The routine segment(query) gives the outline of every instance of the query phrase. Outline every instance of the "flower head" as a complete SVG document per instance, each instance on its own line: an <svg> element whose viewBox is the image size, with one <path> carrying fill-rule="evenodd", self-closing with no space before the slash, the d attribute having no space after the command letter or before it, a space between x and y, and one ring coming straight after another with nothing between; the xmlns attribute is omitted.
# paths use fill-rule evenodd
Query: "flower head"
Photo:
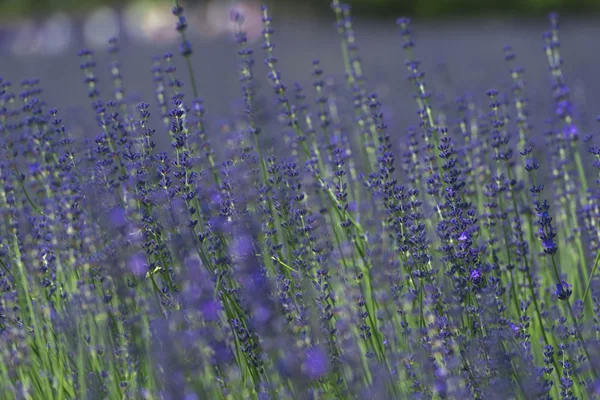
<svg viewBox="0 0 600 400"><path fill-rule="evenodd" d="M570 297L572 293L571 287L573 286L569 284L564 281L559 282L561 283L557 283L555 292L554 293L558 298L560 300L568 300Z"/></svg>
<svg viewBox="0 0 600 400"><path fill-rule="evenodd" d="M479 269L477 267L470 272L469 278L471 282L475 285L480 285L482 282L483 284L483 276Z"/></svg>
<svg viewBox="0 0 600 400"><path fill-rule="evenodd" d="M566 125L563 129L563 135L565 139L572 140L576 140L579 136L579 130L575 124L568 124L570 125Z"/></svg>

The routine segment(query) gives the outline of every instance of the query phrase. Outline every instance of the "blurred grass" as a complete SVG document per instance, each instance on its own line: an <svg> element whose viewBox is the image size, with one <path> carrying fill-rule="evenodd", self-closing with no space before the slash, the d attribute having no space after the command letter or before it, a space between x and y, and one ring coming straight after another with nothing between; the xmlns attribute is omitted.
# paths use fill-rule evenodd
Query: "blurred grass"
<svg viewBox="0 0 600 400"><path fill-rule="evenodd" d="M380 15L398 14L425 17L439 17L481 15L533 15L550 11L576 12L583 12L600 11L600 0L346 0L345 2L351 4L356 12L375 16ZM45 14L57 10L79 12L100 5L107 5L119 7L133 0L0 0L0 16L7 17L35 14ZM329 0L303 0L307 3L311 3L317 9L327 10ZM263 2L270 3L297 5L297 0L263 0ZM169 2L169 0L141 0L148 2ZM199 0L189 0L184 3L206 3ZM233 5L235 0L212 0L216 1L230 1Z"/></svg>

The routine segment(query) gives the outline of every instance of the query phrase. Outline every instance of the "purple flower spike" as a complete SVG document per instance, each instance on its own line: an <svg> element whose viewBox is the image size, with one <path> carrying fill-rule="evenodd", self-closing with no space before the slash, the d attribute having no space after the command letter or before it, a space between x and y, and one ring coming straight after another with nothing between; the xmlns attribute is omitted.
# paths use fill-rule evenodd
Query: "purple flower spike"
<svg viewBox="0 0 600 400"><path fill-rule="evenodd" d="M573 286L569 284L564 281L560 282L562 283L557 283L556 287L556 291L554 293L558 298L560 300L568 300L570 297L572 293L571 287Z"/></svg>
<svg viewBox="0 0 600 400"><path fill-rule="evenodd" d="M556 253L557 249L557 245L556 244L553 240L549 239L547 240L543 240L542 243L543 248L545 253L552 255Z"/></svg>
<svg viewBox="0 0 600 400"><path fill-rule="evenodd" d="M231 22L239 24L242 24L244 21L244 16L241 10L238 7L234 7L230 9L229 17Z"/></svg>
<svg viewBox="0 0 600 400"><path fill-rule="evenodd" d="M566 126L565 126L563 130L563 134L565 138L565 139L572 140L577 140L577 139L579 135L579 131L576 125L574 124L570 124Z"/></svg>
<svg viewBox="0 0 600 400"><path fill-rule="evenodd" d="M479 269L475 268L470 273L470 274L469 278L474 285L480 285L483 281L483 276Z"/></svg>
<svg viewBox="0 0 600 400"><path fill-rule="evenodd" d="M517 336L520 334L520 328L516 325L514 323L510 322L509 325L510 328L516 337Z"/></svg>

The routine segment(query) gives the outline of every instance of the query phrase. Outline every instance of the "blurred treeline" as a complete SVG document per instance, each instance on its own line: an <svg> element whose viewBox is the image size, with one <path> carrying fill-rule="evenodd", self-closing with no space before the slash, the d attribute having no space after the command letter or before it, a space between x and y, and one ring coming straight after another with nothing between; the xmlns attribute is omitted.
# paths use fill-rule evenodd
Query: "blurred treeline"
<svg viewBox="0 0 600 400"><path fill-rule="evenodd" d="M345 0L344 3L350 3L355 11L364 14L388 16L389 13L423 17L434 17L482 15L533 15L550 11L583 12L600 11L600 0ZM129 2L138 0L0 0L0 18L22 15L43 14L57 10L68 11L76 13L99 5L122 6ZM321 10L326 11L331 0L251 0L255 2L264 2L281 6L288 4L292 7L300 3L309 4L317 11ZM210 1L215 1L235 4L236 0L182 0L183 4L200 3L206 3ZM164 2L171 3L171 0L140 0L148 2Z"/></svg>

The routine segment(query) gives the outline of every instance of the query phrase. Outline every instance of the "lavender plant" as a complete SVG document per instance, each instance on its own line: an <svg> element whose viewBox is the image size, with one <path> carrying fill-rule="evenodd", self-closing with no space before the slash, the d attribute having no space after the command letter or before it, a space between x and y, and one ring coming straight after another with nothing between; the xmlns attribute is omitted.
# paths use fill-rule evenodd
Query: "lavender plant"
<svg viewBox="0 0 600 400"><path fill-rule="evenodd" d="M417 56L420 50L407 18L399 19L398 50L406 53L407 78L414 86L415 109L399 110L415 117L404 132L390 128L384 106L363 72L350 8L336 0L332 4L345 70L341 85L332 85L319 60L312 61L312 91L295 82L291 88L277 65L276 32L267 7L262 8L262 47L256 50L248 42L242 13L231 12L239 64L240 106L220 131L213 131L200 80L195 77L183 6L176 0L172 10L187 71L177 71L171 52L154 58L151 69L155 91L154 104L133 100L127 94L117 38L109 41L111 92L102 93L93 51L81 50L81 67L95 125L81 127L45 102L38 79L24 80L19 86L0 78L0 288L0 399L335 399L358 398L590 399L600 396L597 269L600 260L598 226L600 191L594 169L600 161L596 132L584 133L561 64L558 17L551 13L543 44L549 62L553 107L546 130L532 125L526 75L510 45L497 51L509 63L498 83L511 82L503 90L489 89L482 104L468 93L456 93L456 104L437 104ZM256 58L264 58L274 97L259 92L254 70ZM272 107L262 114L257 104L266 96ZM159 134L171 141L170 149L156 145Z"/></svg>

